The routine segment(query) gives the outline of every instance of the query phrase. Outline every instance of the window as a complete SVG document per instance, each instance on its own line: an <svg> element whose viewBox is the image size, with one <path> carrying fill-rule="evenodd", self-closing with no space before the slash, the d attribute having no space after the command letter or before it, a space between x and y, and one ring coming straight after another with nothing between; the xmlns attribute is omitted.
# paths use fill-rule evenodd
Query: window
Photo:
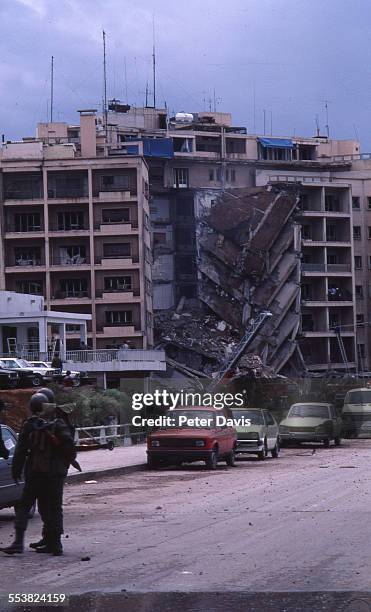
<svg viewBox="0 0 371 612"><path fill-rule="evenodd" d="M174 152L190 153L193 149L193 140L190 138L181 138L175 137L174 139L173 137L173 142Z"/></svg>
<svg viewBox="0 0 371 612"><path fill-rule="evenodd" d="M371 239L371 226L368 226L368 239Z"/></svg>
<svg viewBox="0 0 371 612"><path fill-rule="evenodd" d="M354 256L354 259L355 269L358 270L362 269L362 256Z"/></svg>
<svg viewBox="0 0 371 612"><path fill-rule="evenodd" d="M357 285L355 286L355 290L356 298L359 299L363 299L363 286L361 285Z"/></svg>
<svg viewBox="0 0 371 612"><path fill-rule="evenodd" d="M84 213L81 211L69 211L65 212L58 212L58 230L63 231L76 230L80 229L84 229Z"/></svg>
<svg viewBox="0 0 371 612"><path fill-rule="evenodd" d="M340 207L339 198L331 194L327 194L326 196L325 194L325 210L329 212L338 212L340 211Z"/></svg>
<svg viewBox="0 0 371 612"><path fill-rule="evenodd" d="M336 227L335 225L327 225L326 232L326 240L329 241L335 241L337 240L337 236Z"/></svg>
<svg viewBox="0 0 371 612"><path fill-rule="evenodd" d="M371 209L371 196L368 196L367 199L368 208Z"/></svg>
<svg viewBox="0 0 371 612"><path fill-rule="evenodd" d="M275 425L275 422L272 415L268 411L264 411L264 414L268 425Z"/></svg>
<svg viewBox="0 0 371 612"><path fill-rule="evenodd" d="M359 343L357 344L357 348L358 356L361 358L365 358L366 356L365 344L363 343Z"/></svg>
<svg viewBox="0 0 371 612"><path fill-rule="evenodd" d="M2 436L3 442L8 450L9 450L9 453L10 457L13 456L16 444L16 441L11 433L6 427L2 428Z"/></svg>
<svg viewBox="0 0 371 612"><path fill-rule="evenodd" d="M41 230L40 213L32 213L30 214L15 214L15 231L20 232L39 231Z"/></svg>
<svg viewBox="0 0 371 612"><path fill-rule="evenodd" d="M230 172L230 180L231 182L235 182L236 180L236 171L235 169L231 169Z"/></svg>
<svg viewBox="0 0 371 612"><path fill-rule="evenodd" d="M114 277L104 277L104 287L105 291L113 292L117 292L132 291L132 278L129 274L124 276Z"/></svg>
<svg viewBox="0 0 371 612"><path fill-rule="evenodd" d="M27 294L36 295L42 295L43 291L43 286L42 281L33 281L23 280L16 283L16 292Z"/></svg>
<svg viewBox="0 0 371 612"><path fill-rule="evenodd" d="M60 279L60 289L63 294L65 294L65 297L82 297L87 295L87 279Z"/></svg>
<svg viewBox="0 0 371 612"><path fill-rule="evenodd" d="M314 323L313 318L311 314L303 314L302 317L302 331L305 332L309 332L314 330Z"/></svg>
<svg viewBox="0 0 371 612"><path fill-rule="evenodd" d="M312 288L311 286L307 284L303 284L301 288L301 296L303 300L310 300L312 296Z"/></svg>
<svg viewBox="0 0 371 612"><path fill-rule="evenodd" d="M302 239L305 240L311 240L312 238L312 229L310 225L303 225L302 228Z"/></svg>
<svg viewBox="0 0 371 612"><path fill-rule="evenodd" d="M369 256L368 261L368 266L370 270L371 268L371 256Z"/></svg>
<svg viewBox="0 0 371 612"><path fill-rule="evenodd" d="M188 188L189 182L189 172L188 168L174 168L173 171L173 187L176 188Z"/></svg>
<svg viewBox="0 0 371 612"><path fill-rule="evenodd" d="M103 245L103 257L126 257L131 255L131 243L109 243Z"/></svg>
<svg viewBox="0 0 371 612"><path fill-rule="evenodd" d="M130 222L130 212L128 208L119 208L115 209L102 209L102 223L125 223Z"/></svg>
<svg viewBox="0 0 371 612"><path fill-rule="evenodd" d="M121 190L125 191L130 189L129 182L129 175L105 175L101 177L101 184L102 190L110 191L111 190Z"/></svg>
<svg viewBox="0 0 371 612"><path fill-rule="evenodd" d="M356 315L356 319L357 325L360 325L364 323L364 314L362 313L360 313Z"/></svg>
<svg viewBox="0 0 371 612"><path fill-rule="evenodd" d="M111 326L120 325L129 325L133 323L132 315L132 311L125 310L123 311L106 311L105 316L106 320L106 324Z"/></svg>
<svg viewBox="0 0 371 612"><path fill-rule="evenodd" d="M361 227L359 226L353 226L353 239L356 240L361 240Z"/></svg>
<svg viewBox="0 0 371 612"><path fill-rule="evenodd" d="M292 148L270 147L264 147L260 145L259 149L260 151L260 159L266 160L279 161L291 161L292 157Z"/></svg>
<svg viewBox="0 0 371 612"><path fill-rule="evenodd" d="M331 265L336 265L340 263L339 257L337 254L331 253L327 253L327 263Z"/></svg>
<svg viewBox="0 0 371 612"><path fill-rule="evenodd" d="M340 324L340 317L339 313L335 313L331 312L329 314L329 328L332 329L333 329L339 326Z"/></svg>
<svg viewBox="0 0 371 612"><path fill-rule="evenodd" d="M222 180L222 172L220 168L218 168L217 171L217 180L220 181Z"/></svg>
<svg viewBox="0 0 371 612"><path fill-rule="evenodd" d="M153 242L154 246L160 244L165 244L166 242L166 232L154 232L153 237Z"/></svg>
<svg viewBox="0 0 371 612"><path fill-rule="evenodd" d="M80 245L72 246L65 247L59 247L60 259L56 263L67 265L80 265L86 263L86 249L84 245Z"/></svg>
<svg viewBox="0 0 371 612"><path fill-rule="evenodd" d="M80 325L76 324L66 324L66 332L71 333L80 333Z"/></svg>
<svg viewBox="0 0 371 612"><path fill-rule="evenodd" d="M209 169L209 181L213 181L215 180L214 169Z"/></svg>
<svg viewBox="0 0 371 612"><path fill-rule="evenodd" d="M353 196L352 199L352 205L353 209L358 210L360 209L360 197L356 196Z"/></svg>
<svg viewBox="0 0 371 612"><path fill-rule="evenodd" d="M40 248L24 247L15 248L15 260L16 266L30 266L41 265L41 252Z"/></svg>

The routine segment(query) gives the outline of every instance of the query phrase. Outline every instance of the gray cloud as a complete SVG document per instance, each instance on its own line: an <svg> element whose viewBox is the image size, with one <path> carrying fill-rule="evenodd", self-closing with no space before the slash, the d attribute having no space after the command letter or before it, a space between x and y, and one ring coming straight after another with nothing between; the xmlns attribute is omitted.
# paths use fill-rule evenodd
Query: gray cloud
<svg viewBox="0 0 371 612"><path fill-rule="evenodd" d="M101 107L103 87L102 68L102 28L107 34L109 96L125 100L127 91L129 104L143 104L146 81L151 85L152 16L155 12L158 74L158 104L167 103L170 110L201 111L216 90L220 110L233 112L234 124L247 126L251 133L254 129L254 90L255 94L255 126L258 133L263 131L263 108L266 112L268 133L272 114L274 133L282 135L313 135L315 131L315 115L319 115L323 132L325 123L324 100L329 100L330 134L339 138L353 138L358 132L364 151L371 150L369 131L369 111L371 52L370 40L371 6L368 0L233 0L219 4L213 0L188 0L187 4L167 0L131 2L124 0L0 0L0 16L2 25L0 74L1 90L1 130L9 139L33 134L37 122L46 120L50 86L50 57L55 56L55 120L77 122L77 108ZM124 77L126 60L127 84Z"/></svg>

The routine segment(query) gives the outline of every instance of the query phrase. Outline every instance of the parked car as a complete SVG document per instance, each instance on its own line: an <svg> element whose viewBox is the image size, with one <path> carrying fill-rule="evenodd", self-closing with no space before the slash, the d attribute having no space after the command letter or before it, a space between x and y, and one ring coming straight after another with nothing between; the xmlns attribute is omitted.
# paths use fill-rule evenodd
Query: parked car
<svg viewBox="0 0 371 612"><path fill-rule="evenodd" d="M237 438L236 430L232 427L227 425L217 425L217 415L228 417L223 411L212 408L200 408L188 407L168 411L165 416L173 419L174 425L161 427L147 436L147 464L150 469L156 468L162 465L180 465L184 462L191 462L204 461L208 469L215 470L219 461L224 461L230 466L235 466L235 453ZM191 423L192 418L195 422L197 418L201 426ZM184 418L188 419L186 423L182 423Z"/></svg>
<svg viewBox="0 0 371 612"><path fill-rule="evenodd" d="M17 437L14 431L10 427L0 424L3 441L10 453L9 458L6 460L0 457L0 509L2 509L15 506L19 500L21 496L23 488L23 480L17 485L13 480L11 473L11 465L15 447L17 441ZM34 515L35 507L30 511L30 516Z"/></svg>
<svg viewBox="0 0 371 612"><path fill-rule="evenodd" d="M341 444L342 418L333 405L326 403L305 403L292 404L286 417L280 424L280 434L281 444L284 442L323 442L327 448L333 439L336 446Z"/></svg>
<svg viewBox="0 0 371 612"><path fill-rule="evenodd" d="M41 369L52 369L54 373L53 378L54 381L61 382L66 374L67 370L62 370L62 373L58 370L52 368L51 363L39 361L33 361L29 362ZM76 387L80 386L80 372L76 371L70 371L73 382Z"/></svg>
<svg viewBox="0 0 371 612"><path fill-rule="evenodd" d="M237 447L236 451L237 455L244 454L256 454L260 460L264 460L270 451L273 458L277 458L280 450L279 427L273 415L267 410L256 408L239 408L237 409L232 409L234 419L244 419L245 422L250 421L251 425L240 425L236 424L237 436Z"/></svg>
<svg viewBox="0 0 371 612"><path fill-rule="evenodd" d="M0 358L0 366L17 373L18 375L18 386L30 387L35 386L39 386L43 384L44 380L43 376L39 373L33 370L32 366L25 360L16 358L12 358Z"/></svg>
<svg viewBox="0 0 371 612"><path fill-rule="evenodd" d="M349 390L345 397L342 411L343 427L343 435L348 438L357 437L370 437L371 429L371 389L367 387Z"/></svg>
<svg viewBox="0 0 371 612"><path fill-rule="evenodd" d="M19 383L19 377L17 373L13 370L8 369L0 363L0 389L9 389L16 388Z"/></svg>
<svg viewBox="0 0 371 612"><path fill-rule="evenodd" d="M55 380L56 376L59 375L59 370L51 367L45 362L41 361L27 361L27 362L34 372L38 373L43 377L45 381L51 381Z"/></svg>

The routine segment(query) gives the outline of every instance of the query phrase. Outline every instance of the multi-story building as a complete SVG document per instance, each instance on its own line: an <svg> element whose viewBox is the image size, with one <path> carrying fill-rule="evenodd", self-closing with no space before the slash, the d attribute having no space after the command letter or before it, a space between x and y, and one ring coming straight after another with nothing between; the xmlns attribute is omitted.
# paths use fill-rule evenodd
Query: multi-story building
<svg viewBox="0 0 371 612"><path fill-rule="evenodd" d="M3 144L0 161L1 189L2 248L0 283L2 289L45 296L47 309L70 312L91 313L92 320L88 330L88 345L94 348L112 348L128 343L134 348L149 348L153 341L151 261L148 192L148 169L142 155L121 156L107 155L101 143L104 138L96 128L95 111L80 111L80 127L71 129L64 123L38 125L38 138ZM73 328L68 328L68 349L78 348L79 336Z"/></svg>
<svg viewBox="0 0 371 612"><path fill-rule="evenodd" d="M371 338L367 324L371 317L371 288L369 280L371 261L371 161L360 154L359 142L352 140L336 140L318 135L312 138L277 138L248 134L245 127L233 126L230 113L180 113L173 118L168 117L166 109L137 109L112 101L109 107L107 126L104 115L81 113L81 125L39 124L37 139L4 145L1 163L4 185L5 261L1 274L4 288L44 292L48 306L93 313L91 340L98 346L111 346L116 336L130 339L137 347L151 344L152 307L148 213L152 224L153 282L154 310L174 308L182 296L196 297L202 284L202 269L199 265L198 224L203 212L221 193L235 189L274 184L293 185L301 198L301 208L295 221L301 225L301 317L300 344L311 368L322 370L334 364L344 367L336 330L340 331L349 367L354 367L358 356L361 369L371 369ZM16 189L33 194L25 199L12 194L12 174L14 179L23 175L24 183ZM68 197L65 188L81 190L78 197ZM149 207L147 202L148 181L150 193Z"/></svg>

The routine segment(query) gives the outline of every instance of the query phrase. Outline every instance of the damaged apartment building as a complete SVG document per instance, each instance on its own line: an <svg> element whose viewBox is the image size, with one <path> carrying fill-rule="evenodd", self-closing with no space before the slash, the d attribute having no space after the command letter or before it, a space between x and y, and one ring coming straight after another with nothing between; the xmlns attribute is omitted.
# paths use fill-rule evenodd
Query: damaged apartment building
<svg viewBox="0 0 371 612"><path fill-rule="evenodd" d="M359 366L361 354L363 370L371 363L371 342L367 326L360 323L368 320L368 298L366 272L359 269L360 258L366 263L368 243L364 241L366 230L362 230L362 243L353 242L361 233L359 228L353 228L353 217L363 214L360 223L367 223L363 206L368 196L367 176L371 176L371 162L360 159L359 142L334 140L323 136L283 138L250 135L245 127L233 126L231 114L218 112L179 113L170 118L166 109L136 108L111 100L107 114L96 114L96 164L114 165L119 170L144 160L135 188L142 199L139 227L127 228L127 219L113 215L114 191L124 191L119 180L101 188L110 192L109 215L104 222L105 235L116 236L110 242L121 242L118 225L138 239L139 259L148 267L152 257L152 285L147 271L140 276L138 318L143 334L153 309L155 316L155 345L166 347L169 361L181 363L189 372L210 374L217 371L231 352L248 324L260 310L269 308L273 316L266 322L240 362L240 367L269 374L284 373L299 375L308 372L323 373L332 368L342 371L354 371ZM78 156L83 138L82 125L44 124L36 141L75 146ZM147 171L149 182L149 208L152 256L140 236L148 231L146 191ZM360 209L355 209L353 193L359 190ZM97 318L101 302L95 296ZM94 230L94 241L100 242L100 235ZM354 247L363 254L353 255Z"/></svg>

